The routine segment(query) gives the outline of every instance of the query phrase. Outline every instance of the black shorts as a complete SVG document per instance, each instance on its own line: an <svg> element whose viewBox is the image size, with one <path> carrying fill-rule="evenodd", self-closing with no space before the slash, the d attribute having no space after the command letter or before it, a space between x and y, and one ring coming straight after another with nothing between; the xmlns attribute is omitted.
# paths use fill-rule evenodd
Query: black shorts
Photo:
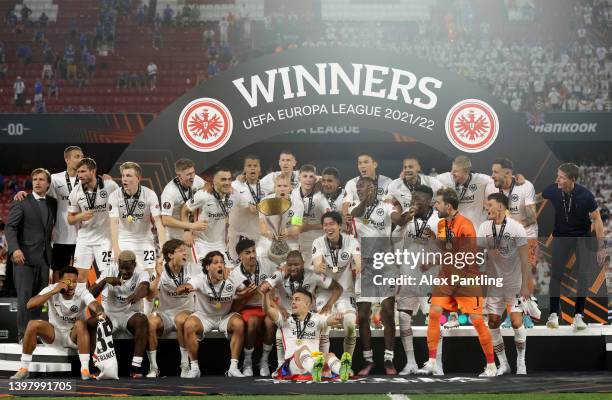
<svg viewBox="0 0 612 400"><path fill-rule="evenodd" d="M74 254L76 245L74 244L54 244L52 253L53 257L51 268L55 271L59 271L65 267L73 265Z"/></svg>

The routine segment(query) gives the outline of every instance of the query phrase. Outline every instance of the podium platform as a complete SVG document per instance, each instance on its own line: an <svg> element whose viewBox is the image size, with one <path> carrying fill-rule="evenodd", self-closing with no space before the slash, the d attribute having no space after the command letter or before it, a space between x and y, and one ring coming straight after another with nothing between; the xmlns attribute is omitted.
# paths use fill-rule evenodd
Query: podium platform
<svg viewBox="0 0 612 400"><path fill-rule="evenodd" d="M560 371L568 372L585 371L612 371L612 326L591 323L585 331L574 332L570 326L563 326L553 330L540 325L527 330L527 345L526 362L529 373ZM480 348L475 330L469 325L444 331L443 361L445 374L464 373L475 374L481 371L484 364L484 357ZM79 362L75 349L61 349L45 345L39 345L34 352L31 370L34 376L73 376L72 371L79 371ZM203 375L222 375L229 364L229 343L220 332L211 332L200 344L199 359ZM180 357L175 335L171 334L166 338L160 339L158 349L158 363L163 376L177 376ZM0 344L0 377L7 377L18 369L22 346L14 343L9 344ZM115 335L115 344L119 362L119 371L121 376L127 376L132 353L132 342L126 334ZM419 364L427 359L426 326L413 326L415 354ZM374 373L382 373L383 341L383 331L375 328L372 332L375 361L377 365ZM502 329L505 341L507 355L513 369L515 368L515 352L512 329ZM343 330L331 330L331 352L341 353L344 334ZM399 337L399 329L396 334L395 353L395 365L399 371L405 363L405 356ZM359 341L352 362L357 368L363 363ZM276 356L274 350L270 357L270 366L276 365ZM259 351L255 350L254 361L258 360ZM148 361L146 355L143 367L148 368Z"/></svg>

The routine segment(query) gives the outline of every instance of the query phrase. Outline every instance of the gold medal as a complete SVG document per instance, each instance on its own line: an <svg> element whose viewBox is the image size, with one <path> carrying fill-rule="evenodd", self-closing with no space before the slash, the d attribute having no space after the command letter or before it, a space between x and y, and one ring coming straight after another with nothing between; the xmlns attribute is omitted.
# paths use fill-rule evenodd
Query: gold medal
<svg viewBox="0 0 612 400"><path fill-rule="evenodd" d="M296 342L298 346L303 344L303 343L302 339L297 339Z"/></svg>
<svg viewBox="0 0 612 400"><path fill-rule="evenodd" d="M510 212L507 208L505 211L505 215L508 216L510 215Z"/></svg>
<svg viewBox="0 0 612 400"><path fill-rule="evenodd" d="M339 269L337 266L333 266L332 269L333 273L337 273Z"/></svg>
<svg viewBox="0 0 612 400"><path fill-rule="evenodd" d="M369 218L363 218L362 221L363 224L368 225L369 223Z"/></svg>
<svg viewBox="0 0 612 400"><path fill-rule="evenodd" d="M128 215L127 217L127 221L129 222L133 222L135 219L132 215Z"/></svg>
<svg viewBox="0 0 612 400"><path fill-rule="evenodd" d="M220 310L222 306L221 302L217 301L215 304L215 308L218 310Z"/></svg>

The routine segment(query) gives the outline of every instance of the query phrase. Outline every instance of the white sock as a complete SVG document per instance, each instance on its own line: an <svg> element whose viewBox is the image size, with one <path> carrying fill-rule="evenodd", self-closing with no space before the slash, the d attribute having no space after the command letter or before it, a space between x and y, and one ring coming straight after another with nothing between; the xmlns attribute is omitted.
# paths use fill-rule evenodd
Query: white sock
<svg viewBox="0 0 612 400"><path fill-rule="evenodd" d="M345 313L343 321L343 326L345 331L344 346L344 352L348 352L349 354L353 355L356 344L356 315L353 313Z"/></svg>
<svg viewBox="0 0 612 400"><path fill-rule="evenodd" d="M190 364L190 369L193 370L199 370L199 364L197 360L193 361L191 361Z"/></svg>
<svg viewBox="0 0 612 400"><path fill-rule="evenodd" d="M261 361L263 363L267 363L268 361L269 355L273 347L273 345L271 344L263 344L263 348L262 352Z"/></svg>
<svg viewBox="0 0 612 400"><path fill-rule="evenodd" d="M518 359L524 362L525 358L526 348L526 329L522 324L518 329L514 329L514 336L515 344L517 351L517 359Z"/></svg>
<svg viewBox="0 0 612 400"><path fill-rule="evenodd" d="M394 357L394 351L392 350L385 350L384 355L384 359L385 361L390 360L392 361Z"/></svg>
<svg viewBox="0 0 612 400"><path fill-rule="evenodd" d="M149 315L151 314L153 307L153 302L146 299L143 299L143 313L148 316Z"/></svg>
<svg viewBox="0 0 612 400"><path fill-rule="evenodd" d="M493 345L494 351L498 358L500 364L508 364L507 358L505 352L505 347L502 334L500 328L495 329L490 329Z"/></svg>
<svg viewBox="0 0 612 400"><path fill-rule="evenodd" d="M254 351L254 348L249 349L245 348L244 349L244 359L243 366L252 366L252 355Z"/></svg>
<svg viewBox="0 0 612 400"><path fill-rule="evenodd" d="M20 368L25 368L23 369L29 370L30 363L32 362L32 355L30 354L26 354L22 353L21 358L21 364Z"/></svg>
<svg viewBox="0 0 612 400"><path fill-rule="evenodd" d="M282 334L280 333L280 329L277 329L276 338L277 363L279 367L282 365L285 359L285 355L282 337Z"/></svg>
<svg viewBox="0 0 612 400"><path fill-rule="evenodd" d="M334 356L330 356L327 362L329 367L332 372L338 375L339 375L340 371L341 362L338 358Z"/></svg>
<svg viewBox="0 0 612 400"><path fill-rule="evenodd" d="M190 363L189 362L189 359L188 352L184 347L180 347L181 359L181 365Z"/></svg>
<svg viewBox="0 0 612 400"><path fill-rule="evenodd" d="M157 361L156 359L156 355L157 351L155 350L153 351L147 351L148 356L150 364L150 369L158 369Z"/></svg>
<svg viewBox="0 0 612 400"><path fill-rule="evenodd" d="M132 359L132 366L139 368L141 367L143 359L143 357L138 357L134 356Z"/></svg>
<svg viewBox="0 0 612 400"><path fill-rule="evenodd" d="M231 359L230 364L230 369L238 369L238 359Z"/></svg>
<svg viewBox="0 0 612 400"><path fill-rule="evenodd" d="M319 351L325 354L329 353L330 343L330 341L329 334L321 334L320 337L320 344Z"/></svg>
<svg viewBox="0 0 612 400"><path fill-rule="evenodd" d="M400 336L403 347L406 354L408 364L412 364L416 363L415 358L414 352L413 333L411 325L412 316L406 312L400 311L399 316Z"/></svg>
<svg viewBox="0 0 612 400"><path fill-rule="evenodd" d="M300 360L304 369L308 371L308 372L312 372L313 370L314 365L314 361L313 357L309 354L304 352L300 357Z"/></svg>
<svg viewBox="0 0 612 400"><path fill-rule="evenodd" d="M365 361L372 363L373 361L373 351L371 350L364 350L363 353L363 357Z"/></svg>
<svg viewBox="0 0 612 400"><path fill-rule="evenodd" d="M81 366L81 370L83 370L84 369L89 370L89 368L90 354L88 353L84 354L79 354L79 358Z"/></svg>

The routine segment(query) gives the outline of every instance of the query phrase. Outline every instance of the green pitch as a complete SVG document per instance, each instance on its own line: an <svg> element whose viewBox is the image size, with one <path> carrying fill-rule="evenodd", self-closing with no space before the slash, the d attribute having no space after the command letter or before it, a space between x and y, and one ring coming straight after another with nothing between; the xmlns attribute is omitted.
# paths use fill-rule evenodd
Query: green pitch
<svg viewBox="0 0 612 400"><path fill-rule="evenodd" d="M440 395L406 395L404 399L417 400L517 400L521 399L538 400L609 400L612 394L600 393L525 393L523 394L482 394ZM258 400L332 400L350 397L351 400L390 400L392 397L385 395L315 395L273 396L258 396L244 395L242 396L194 396L172 397L155 397L165 400ZM43 399L56 400L60 399L69 400L92 400L111 399L116 400L116 397L43 397L38 398L28 397L28 399ZM152 397L131 397L130 395L129 400L151 400ZM401 400L399 396L395 399Z"/></svg>

